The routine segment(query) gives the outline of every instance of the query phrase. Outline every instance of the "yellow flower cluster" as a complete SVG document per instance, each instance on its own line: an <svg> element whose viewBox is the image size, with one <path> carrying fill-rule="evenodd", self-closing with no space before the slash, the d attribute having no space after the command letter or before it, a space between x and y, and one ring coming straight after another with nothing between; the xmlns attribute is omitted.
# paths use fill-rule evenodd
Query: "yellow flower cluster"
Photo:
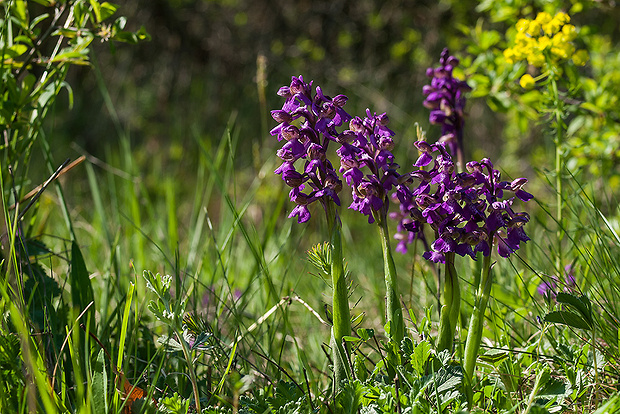
<svg viewBox="0 0 620 414"><path fill-rule="evenodd" d="M515 46L504 50L503 54L508 63L514 63L525 60L532 66L540 68L548 63L552 65L571 58L576 65L584 66L588 59L588 53L584 50L576 50L572 42L577 36L576 26L569 24L570 18L566 13L558 12L553 18L548 12L540 12L534 20L520 19L516 25L517 32L515 40ZM521 79L521 85L528 89L534 86L534 79L530 76L525 79Z"/></svg>

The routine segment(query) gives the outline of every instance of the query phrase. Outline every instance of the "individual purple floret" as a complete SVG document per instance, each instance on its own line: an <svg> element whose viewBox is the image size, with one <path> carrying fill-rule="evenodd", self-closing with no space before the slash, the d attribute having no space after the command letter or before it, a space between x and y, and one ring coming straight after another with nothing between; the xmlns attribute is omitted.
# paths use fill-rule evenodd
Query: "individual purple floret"
<svg viewBox="0 0 620 414"><path fill-rule="evenodd" d="M429 225L435 232L435 240L423 257L434 262L445 263L445 253L453 252L463 256L468 255L475 259L475 252L482 252L484 256L489 256L494 239L500 256L507 257L519 248L520 242L529 240L523 229L523 225L529 221L528 213L515 213L512 207L514 197L503 199L505 191L524 201L531 200L533 196L521 189L528 180L520 179L509 182L500 180L500 174L486 158L479 162L471 162L467 164L467 172L457 173L453 159L447 150L445 141L431 145L424 141L417 141L415 145L421 153L414 166L421 168L409 174L418 185L411 190L412 202L402 201L413 219Z"/></svg>
<svg viewBox="0 0 620 414"><path fill-rule="evenodd" d="M306 83L301 76L292 78L291 84L280 88L278 94L286 99L282 109L272 111L271 116L280 124L271 130L271 135L277 135L279 141L285 141L284 145L276 154L283 160L283 164L275 170L291 189L289 196L297 205L290 214L290 218L297 217L299 224L308 221L311 215L308 206L319 199L323 204L330 199L339 206L341 204L338 195L342 188L342 183L331 163L326 156L328 145L331 140L343 139L336 130L352 118L343 108L347 100L346 96L338 95L333 98L324 95L320 87L316 87L314 96L312 92L312 82ZM295 162L304 159L303 169L298 171Z"/></svg>
<svg viewBox="0 0 620 414"><path fill-rule="evenodd" d="M564 273L564 278L563 282L560 282L558 277L554 275L545 280L540 283L537 289L538 294L546 298L555 300L558 290L558 285L562 284L563 288L563 291L568 293L572 291L577 287L575 278L573 273L573 269L571 264L565 266Z"/></svg>
<svg viewBox="0 0 620 414"><path fill-rule="evenodd" d="M387 196L392 189L400 185L400 176L396 171L399 167L394 161L394 157L391 151L395 145L392 138L394 134L387 126L389 119L385 113L379 115L373 114L367 109L365 118L356 117L351 120L349 125L350 129L344 132L339 139L342 145L337 151L341 161L340 171L348 184L352 189L352 195L353 201L349 208L356 210L368 216L368 222L372 224L375 220L374 214L382 210L382 215L386 216L389 200ZM362 169L366 169L370 172L365 175Z"/></svg>
<svg viewBox="0 0 620 414"><path fill-rule="evenodd" d="M454 68L460 63L456 57L450 55L447 47L440 55L440 66L436 68L428 68L426 74L431 80L430 85L423 86L423 93L425 97L424 105L431 110L429 119L432 124L442 125L441 136L439 141L447 143L450 154L456 158L462 166L463 135L465 99L464 92L471 90L465 81L454 78L452 74Z"/></svg>

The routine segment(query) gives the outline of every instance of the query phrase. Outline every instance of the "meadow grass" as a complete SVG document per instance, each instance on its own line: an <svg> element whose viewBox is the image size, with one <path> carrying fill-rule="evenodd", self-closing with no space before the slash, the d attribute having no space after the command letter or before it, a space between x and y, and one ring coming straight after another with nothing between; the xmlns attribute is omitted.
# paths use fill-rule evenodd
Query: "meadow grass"
<svg viewBox="0 0 620 414"><path fill-rule="evenodd" d="M620 226L616 195L606 191L606 177L556 167L555 171L539 170L534 187L543 191L528 208L530 241L507 260L493 260L489 306L482 313L482 339L471 378L464 371L470 317L474 308L483 261L456 260L462 305L458 311L453 348L441 350L438 342L443 269L421 258L425 248L419 242L411 246L407 255L393 255L406 326L404 341L394 344L386 327L383 255L376 233L357 212L342 207L340 213L352 330L345 338L349 379L333 385L330 328L333 320L330 249L327 224L315 220L301 226L286 218L292 207L281 179L273 174L278 162L271 145L250 148L257 162L241 166L237 157L249 151L232 110L228 124L205 133L196 128L180 149L175 142L153 149L135 141L123 125L95 60L98 87L116 129L116 138L105 146L105 156L98 158L75 146L85 161L57 178L60 163L51 139L55 135L54 100L42 99L25 137L15 162L15 147L4 147L2 163L19 169L0 175L4 223L0 294L0 412L90 413L194 412L200 407L203 413L333 412L396 413L500 412L505 413L608 413L620 411L618 376L620 328ZM17 201L38 183L29 180L33 170L52 179L36 196L36 202ZM48 93L59 95L65 77L58 75ZM543 296L538 289L545 281L549 287ZM41 169L33 149L41 152ZM343 194L343 207L352 201Z"/></svg>

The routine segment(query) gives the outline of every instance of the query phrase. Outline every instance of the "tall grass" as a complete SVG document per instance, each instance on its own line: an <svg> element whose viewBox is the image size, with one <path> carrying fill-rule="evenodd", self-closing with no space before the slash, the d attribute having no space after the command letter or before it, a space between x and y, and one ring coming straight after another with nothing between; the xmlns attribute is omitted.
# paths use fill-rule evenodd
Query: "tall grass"
<svg viewBox="0 0 620 414"><path fill-rule="evenodd" d="M94 58L98 86L117 131L102 160L76 146L75 152L86 160L57 179L59 158L53 144L54 123L43 124L44 115L54 117L53 101L42 101L17 165L5 147L0 185L4 227L0 287L0 412L93 413L186 412L200 405L208 412L400 412L462 412L473 403L473 412L617 412L620 326L620 216L615 195L599 193L605 184L567 173L560 196L564 207L560 221L542 196L532 210L531 242L509 261L498 261L493 268L495 281L483 326L483 342L472 384L465 384L462 372L466 323L473 308L475 279L462 278L463 301L454 352L435 352L438 323L437 270L421 259L421 246L413 246L408 256L394 256L405 314L406 334L399 351L403 362L393 383L385 371L384 283L381 271L382 252L374 234L352 211L342 211L344 255L350 275L353 332L346 338L354 352L351 362L353 376L340 395L332 395L329 343L331 283L307 261L307 253L327 232L316 225L298 226L285 218L291 206L279 178L272 173L277 162L269 147L251 149L263 162L240 166L237 155L247 150L233 110L227 125L204 130L196 123L180 149L175 143L152 150L134 139L122 122ZM594 324L586 329L544 321L549 312L571 308L537 293L540 283L555 281L554 295L563 291L591 301ZM18 200L37 183L29 182L32 150L40 151L50 181L27 211ZM480 275L480 261L473 263L458 261L457 275ZM576 284L572 285L558 270L556 256L571 264ZM155 278L143 277L145 271L169 277L170 287L154 291ZM553 194L553 177L541 175L538 180ZM59 76L47 92L58 95L63 80ZM19 166L11 175L4 165ZM158 305L160 299L167 303L166 313Z"/></svg>

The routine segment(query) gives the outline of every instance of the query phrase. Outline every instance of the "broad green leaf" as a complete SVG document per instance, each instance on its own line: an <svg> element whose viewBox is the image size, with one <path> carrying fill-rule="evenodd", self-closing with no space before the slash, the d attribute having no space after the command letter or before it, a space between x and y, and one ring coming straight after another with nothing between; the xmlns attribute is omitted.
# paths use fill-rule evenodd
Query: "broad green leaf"
<svg viewBox="0 0 620 414"><path fill-rule="evenodd" d="M4 54L3 59L15 58L16 57L20 56L25 53L28 49L28 46L21 44L16 44L4 50Z"/></svg>
<svg viewBox="0 0 620 414"><path fill-rule="evenodd" d="M93 367L94 369L92 380L92 388L93 408L94 414L104 414L108 412L107 387L108 382L107 377L107 373L105 365L105 355L103 349L100 349L97 359Z"/></svg>
<svg viewBox="0 0 620 414"><path fill-rule="evenodd" d="M411 364L414 370L420 375L424 373L428 359L430 355L431 351L431 346L428 341L424 340L419 343L414 350L411 356Z"/></svg>
<svg viewBox="0 0 620 414"><path fill-rule="evenodd" d="M374 330L372 329L368 329L360 328L356 330L358 334L362 340L367 341L371 338L374 337Z"/></svg>
<svg viewBox="0 0 620 414"><path fill-rule="evenodd" d="M568 311L555 311L547 314L544 318L546 322L557 323L563 324L569 326L579 329L590 330L591 326L580 316L572 312Z"/></svg>
<svg viewBox="0 0 620 414"><path fill-rule="evenodd" d="M97 23L100 23L108 18L114 14L118 8L118 6L107 2L101 3L95 0L89 0Z"/></svg>
<svg viewBox="0 0 620 414"><path fill-rule="evenodd" d="M100 15L99 19L100 18L99 22L104 21L108 18L112 16L117 10L119 6L108 2L105 2L101 4Z"/></svg>
<svg viewBox="0 0 620 414"><path fill-rule="evenodd" d="M83 310L90 302L94 302L94 295L88 272L80 249L76 241L72 241L71 263L70 280L72 301L73 307Z"/></svg>
<svg viewBox="0 0 620 414"><path fill-rule="evenodd" d="M566 304L572 307L579 312L582 318L591 326L593 325L593 321L590 300L584 295L578 297L574 295L562 292L559 292L557 295L556 300L560 303Z"/></svg>
<svg viewBox="0 0 620 414"><path fill-rule="evenodd" d="M13 15L17 18L24 28L28 28L28 14L27 5L25 0L18 0L13 2Z"/></svg>

